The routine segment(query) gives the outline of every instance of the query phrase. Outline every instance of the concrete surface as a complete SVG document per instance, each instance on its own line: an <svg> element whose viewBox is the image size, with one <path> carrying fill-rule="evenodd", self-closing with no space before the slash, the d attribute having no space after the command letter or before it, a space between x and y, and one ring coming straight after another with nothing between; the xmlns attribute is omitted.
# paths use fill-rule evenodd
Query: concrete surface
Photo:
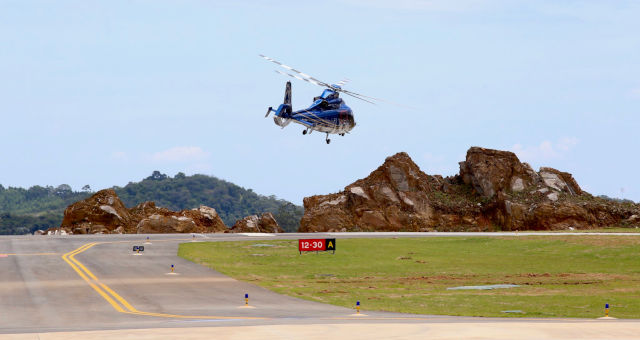
<svg viewBox="0 0 640 340"><path fill-rule="evenodd" d="M614 338L623 339L640 338L640 323L633 320L571 320L563 319L539 320L430 316L366 311L367 316L355 317L350 309L317 303L280 295L247 283L237 281L207 268L176 257L178 243L192 241L191 235L167 235L84 235L62 236L0 236L0 339L137 338L171 338L194 339L215 337L247 339L260 337L269 339L318 338L415 338L427 337L439 339L458 338L496 339L509 338ZM208 234L195 236L197 240L217 241L309 238L309 234L258 235L254 234ZM487 235L483 233L409 233L405 234L331 233L331 237L343 238L364 237L418 237ZM145 245L144 255L133 256L132 245ZM251 308L243 308L245 292L249 294ZM175 275L168 275L171 263L175 265ZM488 236L508 236L514 233L493 233ZM313 238L330 236L326 234L313 234ZM145 244L147 236L151 238L151 244ZM628 234L639 238L640 234Z"/></svg>
<svg viewBox="0 0 640 340"><path fill-rule="evenodd" d="M640 332L640 323L626 323L623 328L614 323L542 323L520 322L506 323L492 322L482 323L443 323L409 324L398 323L369 325L365 324L276 325L233 327L217 327L146 329L105 331L69 332L20 334L0 336L1 339L15 340L134 339L138 340L155 339L181 339L185 340L224 339L324 339L461 339L531 340L546 339L637 339Z"/></svg>

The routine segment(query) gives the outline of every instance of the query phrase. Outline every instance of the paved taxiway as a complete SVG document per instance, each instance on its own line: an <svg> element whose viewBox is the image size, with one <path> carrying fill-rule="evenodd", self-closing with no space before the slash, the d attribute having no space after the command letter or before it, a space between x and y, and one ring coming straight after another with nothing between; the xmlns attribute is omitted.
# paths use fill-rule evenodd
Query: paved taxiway
<svg viewBox="0 0 640 340"><path fill-rule="evenodd" d="M616 332L619 339L640 333L640 323L634 321L540 320L427 316L365 311L367 316L353 316L354 310L302 300L276 294L248 283L239 282L207 268L176 257L178 243L192 241L190 235L167 235L13 236L0 238L0 337L17 338L10 333L23 333L24 339L55 337L71 338L71 331L94 331L90 333L73 333L97 338L122 337L117 330L154 328L159 330L142 332L138 338L148 338L141 334L168 335L172 331L195 339L216 329L229 335L246 336L250 334L270 338L289 338L283 327L291 327L312 337L339 328L349 333L387 338L386 334L403 338L423 335L452 334L451 339L463 329L486 328L487 323L502 324L497 329L527 329L532 332L550 329L557 333L564 330L568 337L586 337L592 335L606 339ZM312 235L321 238L327 236L340 238L365 237L502 236L516 235L511 233L363 233L351 234L332 233ZM195 237L199 241L219 241L310 237L309 234L257 235L253 234L208 234ZM145 245L144 255L133 255L132 245ZM249 294L251 308L243 308L245 292ZM169 275L171 263L175 265L177 275ZM150 237L151 244L145 244L146 236ZM330 336L344 338L346 334ZM640 234L628 234L639 238ZM244 329L244 333L233 330Z"/></svg>

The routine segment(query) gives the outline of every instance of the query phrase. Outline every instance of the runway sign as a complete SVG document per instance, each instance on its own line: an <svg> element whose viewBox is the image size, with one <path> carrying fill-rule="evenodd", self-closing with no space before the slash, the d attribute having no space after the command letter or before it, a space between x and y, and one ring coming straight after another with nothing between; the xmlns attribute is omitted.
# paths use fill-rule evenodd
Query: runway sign
<svg viewBox="0 0 640 340"><path fill-rule="evenodd" d="M134 252L136 251L143 252L144 250L144 246L133 246L133 250Z"/></svg>
<svg viewBox="0 0 640 340"><path fill-rule="evenodd" d="M336 239L299 239L299 252L301 253L304 251L333 251L335 254L336 246Z"/></svg>

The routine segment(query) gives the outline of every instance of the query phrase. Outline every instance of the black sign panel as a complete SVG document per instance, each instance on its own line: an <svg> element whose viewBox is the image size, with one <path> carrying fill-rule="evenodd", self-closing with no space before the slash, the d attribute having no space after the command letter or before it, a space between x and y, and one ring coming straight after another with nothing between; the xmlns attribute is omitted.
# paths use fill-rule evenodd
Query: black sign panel
<svg viewBox="0 0 640 340"><path fill-rule="evenodd" d="M140 252L144 251L144 246L133 246L133 251L140 251Z"/></svg>
<svg viewBox="0 0 640 340"><path fill-rule="evenodd" d="M334 251L335 253L336 247L336 240L335 238L333 239L325 239L325 250L328 251Z"/></svg>

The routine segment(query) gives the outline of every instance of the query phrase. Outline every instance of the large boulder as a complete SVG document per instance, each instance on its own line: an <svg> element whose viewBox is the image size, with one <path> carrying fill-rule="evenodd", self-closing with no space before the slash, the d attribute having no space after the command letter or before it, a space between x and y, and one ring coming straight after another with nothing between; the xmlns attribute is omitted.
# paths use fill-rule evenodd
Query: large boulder
<svg viewBox="0 0 640 340"><path fill-rule="evenodd" d="M568 193L572 195L581 195L583 192L578 184L570 173L564 172L548 167L541 167L539 174L542 180L546 186L554 190Z"/></svg>
<svg viewBox="0 0 640 340"><path fill-rule="evenodd" d="M184 210L177 212L171 211L165 208L160 208L156 207L154 202L144 202L131 209L132 220L135 222L135 230L131 230L132 233L203 233L224 232L228 229L214 209L210 207L204 206L190 210Z"/></svg>
<svg viewBox="0 0 640 340"><path fill-rule="evenodd" d="M476 192L485 197L490 198L499 192L516 192L521 191L537 182L539 177L528 164L520 162L516 155L512 152L487 149L478 147L472 147L467 151L466 160L459 163L460 169L460 174L465 184L471 184Z"/></svg>
<svg viewBox="0 0 640 340"><path fill-rule="evenodd" d="M401 231L414 231L429 227L436 218L429 202L429 195L431 191L431 183L438 180L425 175L406 153L402 152L386 159L383 165L374 171L367 177L347 186L344 191L334 194L313 196L304 198L305 213L301 221L300 232L333 231L373 231L378 230Z"/></svg>
<svg viewBox="0 0 640 340"><path fill-rule="evenodd" d="M254 215L248 216L244 218L237 221L234 225L228 232L235 233L284 233L283 229L279 226L272 213L268 212L261 215L262 216Z"/></svg>
<svg viewBox="0 0 640 340"><path fill-rule="evenodd" d="M97 192L89 198L72 204L65 209L64 213L64 217L60 228L64 229L75 234L106 233L119 227L125 228L131 224L131 217L128 210L121 201L113 189L106 189Z"/></svg>

